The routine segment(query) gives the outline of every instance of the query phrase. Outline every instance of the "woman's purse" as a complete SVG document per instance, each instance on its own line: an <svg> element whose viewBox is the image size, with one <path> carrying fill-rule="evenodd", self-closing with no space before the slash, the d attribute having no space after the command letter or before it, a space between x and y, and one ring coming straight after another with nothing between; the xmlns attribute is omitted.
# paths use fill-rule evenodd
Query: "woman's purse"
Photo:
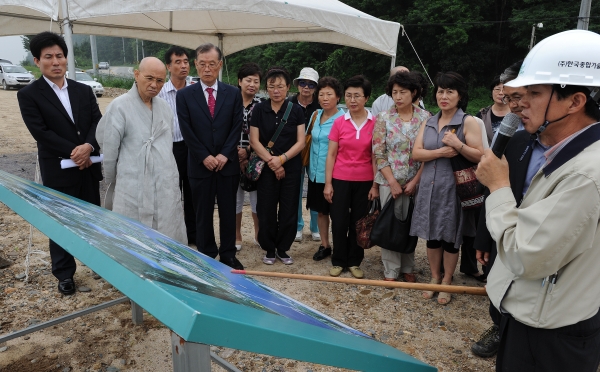
<svg viewBox="0 0 600 372"><path fill-rule="evenodd" d="M390 196L376 220L371 231L371 243L385 249L405 254L414 252L418 241L418 237L409 235L414 207L414 201L411 196L409 200L409 206L407 215L405 219L397 218L395 212L395 204L396 200Z"/></svg>
<svg viewBox="0 0 600 372"><path fill-rule="evenodd" d="M247 178L247 173L242 171L240 175L240 188L245 191L250 192L256 191L257 189L257 181L252 181L248 176Z"/></svg>
<svg viewBox="0 0 600 372"><path fill-rule="evenodd" d="M251 181L257 181L262 173L265 163L265 161L258 156L255 151L252 151L249 158L246 175ZM266 150L270 153L273 146L283 128L287 122L290 113L293 106L293 102L288 102L288 105L284 114L283 118L278 126L276 131L267 145Z"/></svg>
<svg viewBox="0 0 600 372"><path fill-rule="evenodd" d="M373 201L369 201L368 208L368 213L364 217L357 221L356 228L357 244L364 249L371 248L373 245L370 239L371 231L376 220L381 210L379 198L375 198Z"/></svg>
<svg viewBox="0 0 600 372"><path fill-rule="evenodd" d="M317 110L311 115L310 123L307 128L305 135L305 146L301 153L302 162L303 166L309 166L310 162L310 151L312 140L312 131L317 115Z"/></svg>
<svg viewBox="0 0 600 372"><path fill-rule="evenodd" d="M484 200L483 191L484 189L482 184L477 179L475 173L477 168L477 164L470 161L460 154L449 159L450 160L455 180L457 194L461 202L462 209L468 209L477 208L483 205ZM464 127L464 121L468 114L464 114L461 127Z"/></svg>

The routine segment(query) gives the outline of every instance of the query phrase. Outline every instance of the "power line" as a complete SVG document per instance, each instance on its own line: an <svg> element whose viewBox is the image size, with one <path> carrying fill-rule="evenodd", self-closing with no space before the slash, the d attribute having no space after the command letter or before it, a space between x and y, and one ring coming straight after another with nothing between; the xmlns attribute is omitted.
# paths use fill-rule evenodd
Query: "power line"
<svg viewBox="0 0 600 372"><path fill-rule="evenodd" d="M527 19L508 20L490 21L480 21L466 22L444 23L411 23L413 24L406 23L402 23L403 26L443 26L466 25L475 25L490 24L513 23L523 23L538 22L542 21L545 22L555 20L580 19L580 17L576 16L570 17L561 17L549 18L543 17ZM591 16L585 18L600 18L600 16Z"/></svg>

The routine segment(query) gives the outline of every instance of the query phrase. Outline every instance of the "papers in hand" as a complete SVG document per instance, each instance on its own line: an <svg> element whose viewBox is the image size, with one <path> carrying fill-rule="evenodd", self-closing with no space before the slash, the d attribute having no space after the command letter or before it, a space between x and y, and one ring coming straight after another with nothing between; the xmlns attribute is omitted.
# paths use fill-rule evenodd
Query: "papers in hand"
<svg viewBox="0 0 600 372"><path fill-rule="evenodd" d="M64 159L62 160L61 161L61 169L71 168L73 167L77 167L77 165L73 160L69 159ZM98 163L103 161L103 154L98 155L100 156L90 156L90 160L94 163Z"/></svg>

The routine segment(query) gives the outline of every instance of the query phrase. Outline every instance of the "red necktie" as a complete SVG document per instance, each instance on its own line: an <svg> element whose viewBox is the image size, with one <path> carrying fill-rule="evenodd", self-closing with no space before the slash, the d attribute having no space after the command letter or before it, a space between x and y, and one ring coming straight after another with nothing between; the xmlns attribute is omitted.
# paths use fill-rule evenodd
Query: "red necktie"
<svg viewBox="0 0 600 372"><path fill-rule="evenodd" d="M214 113L215 109L216 101L213 94L214 88L208 87L206 90L208 94L208 105L211 116L214 118Z"/></svg>

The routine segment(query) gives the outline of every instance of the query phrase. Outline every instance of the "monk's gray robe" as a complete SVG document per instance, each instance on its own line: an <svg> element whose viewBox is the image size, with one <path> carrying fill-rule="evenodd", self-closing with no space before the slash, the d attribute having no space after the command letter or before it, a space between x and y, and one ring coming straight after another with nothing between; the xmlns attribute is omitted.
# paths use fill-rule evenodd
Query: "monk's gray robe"
<svg viewBox="0 0 600 372"><path fill-rule="evenodd" d="M179 177L175 160L172 150L172 128L173 114L167 102L158 97L152 98L152 111L147 107L140 98L135 84L130 91L111 102L97 127L96 137L104 155L104 180L110 185L105 204L107 208L138 221L182 243L187 244L187 238L181 199L181 194L178 183Z"/></svg>

